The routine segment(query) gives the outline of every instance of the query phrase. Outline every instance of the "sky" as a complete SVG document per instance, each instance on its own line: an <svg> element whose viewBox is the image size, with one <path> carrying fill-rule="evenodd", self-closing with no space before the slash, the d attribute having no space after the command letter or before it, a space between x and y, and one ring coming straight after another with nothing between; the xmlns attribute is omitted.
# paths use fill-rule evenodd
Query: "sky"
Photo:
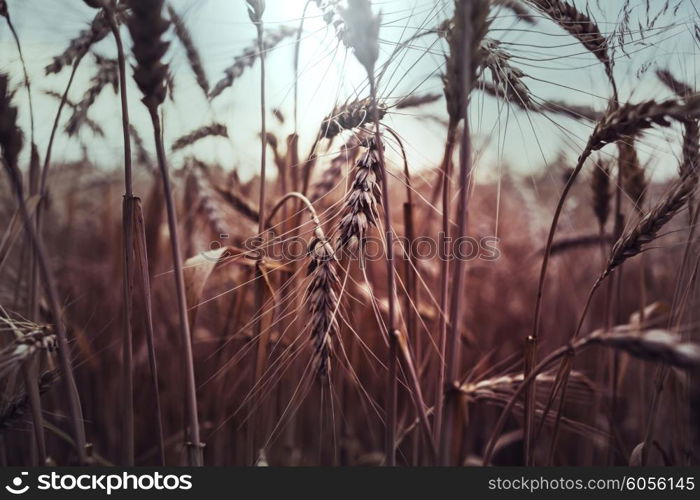
<svg viewBox="0 0 700 500"><path fill-rule="evenodd" d="M693 0L673 0L666 8L663 0L630 0L628 32L622 50L619 37L612 33L618 24L624 0L575 1L579 9L589 11L616 50L615 72L622 100L662 99L671 96L654 77L654 69L665 68L697 88L699 43L694 34L700 15ZM188 67L183 47L173 40L167 58L175 80L175 102L164 105L166 143L206 123L221 122L228 127L230 139L212 138L170 158L171 164L180 165L188 154L238 170L243 179L255 175L259 167L259 64L248 69L233 85L210 103L201 93ZM517 173L534 174L561 155L573 162L591 130L591 124L570 119L526 113L477 92L471 102L471 124L480 176L491 179L507 168ZM512 53L511 64L521 69L531 93L538 98L559 99L604 110L611 92L601 65L578 42L540 15L534 27L517 21L504 10L492 25L489 36L502 41L502 47ZM368 95L364 70L338 41L313 2L308 6L300 54L298 117L302 156L308 151L321 122L336 103ZM45 77L43 68L67 46L69 40L87 26L95 12L78 0L8 0L9 9L23 46L34 91L37 141L42 152L47 142L58 102L42 93L48 90L63 91L68 79L68 71ZM209 79L214 86L232 60L254 41L256 31L247 16L244 0L169 0L187 24L200 51ZM442 93L441 74L444 62L444 42L433 36L424 36L392 60L378 90L389 104L410 93ZM419 173L440 163L446 128L434 117L445 119L444 100L423 108L389 112L384 122L402 137L412 169ZM80 159L85 144L88 157L102 168L117 167L122 163L119 99L110 89L101 94L89 115L105 128L106 138L97 138L86 130L76 139L61 134L55 144L55 161ZM402 39L436 26L450 14L450 1L384 0L372 2L374 10L382 12L380 65ZM269 129L282 138L293 131L293 40L289 38L268 55L266 84ZM650 131L639 143L640 154L654 176L662 178L675 171L679 135L673 131ZM265 30L273 30L282 25L298 26L306 0L266 0ZM9 73L15 86L21 84L21 69L12 37L3 22L0 26L0 71ZM136 88L130 83L130 111L135 128L151 143L149 120ZM78 101L96 69L90 60L80 67L70 97ZM113 58L115 46L109 37L94 47L96 53ZM26 96L21 91L16 96L25 128L28 123ZM272 120L271 110L278 107L286 117L284 125ZM399 161L396 145L389 145L388 160ZM331 145L329 156L341 145L339 141ZM652 25L643 37L639 28Z"/></svg>

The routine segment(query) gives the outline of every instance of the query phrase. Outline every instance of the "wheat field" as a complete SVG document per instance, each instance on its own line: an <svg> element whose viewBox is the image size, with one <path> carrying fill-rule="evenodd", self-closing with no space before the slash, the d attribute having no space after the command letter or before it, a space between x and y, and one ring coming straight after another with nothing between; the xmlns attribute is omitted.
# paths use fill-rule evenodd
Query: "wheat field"
<svg viewBox="0 0 700 500"><path fill-rule="evenodd" d="M697 465L700 461L700 314L698 214L700 13L692 0L437 0L314 0L294 2L275 0L0 0L0 465L484 466L489 465Z"/></svg>

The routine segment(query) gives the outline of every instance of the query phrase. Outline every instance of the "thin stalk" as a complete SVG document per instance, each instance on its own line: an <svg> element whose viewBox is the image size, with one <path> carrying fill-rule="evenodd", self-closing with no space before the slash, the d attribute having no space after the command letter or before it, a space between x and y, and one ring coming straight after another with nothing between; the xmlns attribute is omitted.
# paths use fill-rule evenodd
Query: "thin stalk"
<svg viewBox="0 0 700 500"><path fill-rule="evenodd" d="M576 165L568 179L557 203L549 231L543 257L536 295L535 311L531 333L526 339L525 348L524 365L526 377L530 375L529 368L536 364L543 293L551 250L559 219L567 196L591 152L590 148L586 148L579 157ZM534 400L536 388L536 380L525 391L525 419L524 423L526 464L530 464L530 456L533 444L533 429L535 405Z"/></svg>
<svg viewBox="0 0 700 500"><path fill-rule="evenodd" d="M412 251L412 247L415 236L413 213L413 191L407 156L402 142L398 134L390 128L386 130L393 136L399 145L402 154L404 169L404 180L406 187L406 201L403 206L403 216L407 245L404 251L405 296L406 328L409 340L411 342L416 365L420 367L422 358L421 345L417 333L417 324L416 315L419 307L415 271L418 265L416 257ZM421 436L414 432L413 441L413 465L418 465L420 454ZM420 372L417 378L420 382Z"/></svg>
<svg viewBox="0 0 700 500"><path fill-rule="evenodd" d="M298 82L299 76L298 72L299 68L299 61L301 41L301 37L305 20L306 12L307 9L312 0L307 0L303 9L296 36L294 52L294 61L293 65L294 76L293 99L294 104L293 113L294 133L298 134ZM295 169L298 166L294 165Z"/></svg>
<svg viewBox="0 0 700 500"><path fill-rule="evenodd" d="M165 449L161 406L158 382L158 373L155 352L155 336L153 327L150 278L148 261L147 242L145 232L145 226L140 198L134 196L133 207L135 234L135 251L137 268L141 282L141 288L143 299L148 354L156 418L156 425L160 465L165 466Z"/></svg>
<svg viewBox="0 0 700 500"><path fill-rule="evenodd" d="M121 106L124 156L125 192L122 207L123 247L123 301L124 309L122 347L123 379L123 409L122 432L123 454L122 458L125 465L134 466L134 411L133 398L134 394L133 369L133 334L132 329L133 307L134 269L134 222L131 141L130 143L128 100L126 82L126 66L122 40L112 9L107 13L112 34L116 44L119 72L119 83Z"/></svg>
<svg viewBox="0 0 700 500"><path fill-rule="evenodd" d="M37 382L38 378L37 373L38 366L36 357L32 357L22 364L23 377L29 400L32 420L32 424L38 457L38 466L45 466L47 457L45 438L43 426L43 417L41 407L40 394Z"/></svg>
<svg viewBox="0 0 700 500"><path fill-rule="evenodd" d="M85 54L83 53L76 58L71 69L71 73L57 110L54 120L47 148L42 171L41 176L39 192L43 197L45 193L49 167L51 162L53 147L58 127L63 110L67 101L69 92L72 86L78 68ZM38 210L36 214L40 214Z"/></svg>
<svg viewBox="0 0 700 500"><path fill-rule="evenodd" d="M184 368L186 399L186 408L188 420L187 442L189 466L203 466L202 444L200 440L193 355L190 330L187 314L187 307L184 282L181 251L178 234L177 216L167 167L165 151L163 144L160 119L156 106L148 106L153 126L158 163L161 175L169 229L178 307L178 319L185 364Z"/></svg>
<svg viewBox="0 0 700 500"><path fill-rule="evenodd" d="M452 251L455 256L451 283L452 289L449 312L448 339L450 347L446 353L446 375L449 379L451 385L457 382L460 377L461 348L460 341L460 330L462 314L463 296L462 284L465 278L464 259L456 258L457 252ZM472 168L472 150L469 121L469 97L467 93L466 101L462 106L462 128L460 140L460 153L459 194L457 206L457 225L453 245L462 238L466 236L467 230ZM453 393L450 398L446 398L440 447L440 460L443 465L450 465L454 420L458 410L459 400ZM471 89L473 85L471 73L468 69L472 67L472 53L467 49L462 51L462 59L460 63L463 69L461 87L465 89ZM464 17L461 45L466 48L471 46L474 34L471 20L472 8L465 8L463 13Z"/></svg>
<svg viewBox="0 0 700 500"><path fill-rule="evenodd" d="M259 190L259 221L258 234L261 239L265 231L266 172L266 106L265 83L265 56L263 42L263 28L262 19L255 23L257 34L257 42L260 55L260 99L261 133L260 185ZM255 289L254 308L256 318L253 326L254 338L257 342L257 355L254 359L254 366L252 372L252 387L256 385L263 368L261 365L264 360L264 353L267 346L265 340L260 338L262 333L262 311L264 299L265 284L261 269L262 253L261 253L256 267L255 278L256 285ZM247 425L246 441L247 458L255 463L255 433L252 425L253 419L251 418ZM254 407L251 402L251 409Z"/></svg>
<svg viewBox="0 0 700 500"><path fill-rule="evenodd" d="M620 353L616 351L612 353L611 365L611 378L610 382L611 406L609 414L610 439L608 453L610 463L614 463L614 449L613 442L614 436L613 429L617 418L619 381L619 363ZM608 310L608 315L606 319L608 327L619 320L620 312L620 304L621 290L620 286L615 286L622 278L622 265L618 269L614 270L612 278L609 280L608 295L610 299L611 305ZM614 241L618 241L622 234L624 227L624 216L622 213L622 177L623 173L618 161L618 173L616 186L614 231Z"/></svg>
<svg viewBox="0 0 700 500"><path fill-rule="evenodd" d="M375 129L375 138L382 174L382 193L386 246L388 310L389 314L387 328L389 334L388 387L387 402L388 406L387 415L387 428L385 448L385 462L387 466L396 466L397 392L397 366L398 350L397 313L396 300L397 296L394 269L394 259L393 234L391 220L391 205L389 195L388 180L379 124L379 115L377 111L377 101L376 82L373 73L368 71L373 118Z"/></svg>
<svg viewBox="0 0 700 500"><path fill-rule="evenodd" d="M442 429L443 411L445 388L445 364L447 344L447 304L449 292L448 274L449 270L449 261L446 255L441 255L441 268L440 275L441 283L439 303L439 352L434 424L433 429L433 434L436 441L440 440ZM456 138L457 124L456 120L451 120L448 126L447 138L441 168L442 202L442 226L438 241L440 253L445 247L445 243L449 232L450 196L451 162Z"/></svg>

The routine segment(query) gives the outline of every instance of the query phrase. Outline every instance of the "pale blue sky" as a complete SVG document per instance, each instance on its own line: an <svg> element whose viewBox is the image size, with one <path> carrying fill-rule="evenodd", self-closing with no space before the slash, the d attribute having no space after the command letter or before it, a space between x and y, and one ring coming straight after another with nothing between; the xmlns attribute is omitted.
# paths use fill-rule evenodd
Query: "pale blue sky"
<svg viewBox="0 0 700 500"><path fill-rule="evenodd" d="M244 178L257 173L259 153L257 138L260 121L258 103L259 66L247 70L239 80L210 105L202 96L188 68L182 47L174 41L168 55L176 80L176 104L166 104L166 135L170 140L211 120L227 124L232 139L207 139L193 151L198 157L238 168ZM503 46L515 55L511 63L527 73L526 83L536 97L561 99L604 109L609 90L602 68L582 46L549 21L538 16L536 26L516 23L506 11L492 26L491 36L507 43ZM692 0L674 0L642 41L638 23L647 26L647 0L631 0L631 34L626 43L627 57L617 48L616 75L623 101L669 96L653 75L655 67L670 67L677 76L695 85L698 74L698 42L692 35L699 17ZM472 102L472 120L476 146L485 152L478 163L481 175L492 175L500 158L520 172L530 172L555 158L560 149L574 159L591 126L566 119L551 120L504 107L491 98L477 95ZM42 90L62 91L69 73L44 77L43 69L66 45L68 40L86 26L94 12L78 0L7 0L24 48L33 80L39 146L45 147L57 102L40 94ZM315 5L310 5L301 52L299 119L303 154L307 150L323 117L332 109L335 102L366 95L363 71L324 24ZM170 0L191 29L212 85L222 76L224 68L254 39L255 31L248 18L244 0ZM393 63L379 91L386 97L399 97L412 91L441 93L442 42L429 35L414 43L401 59ZM436 121L426 118L426 114L445 116L442 100L422 110L390 114L386 122L405 138L412 167L417 169L434 166L441 155L445 129ZM447 16L450 2L415 0L374 1L374 9L383 11L382 52L386 57L396 43L422 29L434 27ZM272 130L282 137L291 131L293 71L293 41L289 39L268 56L268 108L279 107L289 119L283 127L268 119ZM90 157L100 165L117 167L121 161L118 98L109 90L102 94L89 116L104 126L108 138L96 139L86 130L81 137L88 145ZM659 160L650 166L658 175L674 171L675 134L654 130L639 144L643 159L653 150ZM298 25L305 0L267 0L265 26ZM581 10L587 6L606 36L615 28L623 0L575 2ZM0 23L0 70L12 74L15 85L21 82L18 59L6 25ZM150 144L148 121L136 89L131 87L132 120ZM63 136L56 142L55 159L71 159L81 156L78 141ZM77 100L95 69L84 62L71 95ZM101 55L113 56L113 42L108 38L94 48ZM649 0L649 20L653 19L666 2ZM24 112L25 97L21 92L16 99ZM171 158L176 164L184 156L180 154Z"/></svg>

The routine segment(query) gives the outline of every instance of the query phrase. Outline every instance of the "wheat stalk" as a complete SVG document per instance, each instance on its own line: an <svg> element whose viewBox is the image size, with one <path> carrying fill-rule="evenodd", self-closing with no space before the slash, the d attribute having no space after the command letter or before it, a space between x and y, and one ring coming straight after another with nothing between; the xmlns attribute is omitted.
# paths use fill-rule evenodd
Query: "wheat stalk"
<svg viewBox="0 0 700 500"><path fill-rule="evenodd" d="M472 169L472 147L470 130L468 105L471 91L475 85L479 68L483 63L483 53L480 49L489 26L488 16L489 2L480 0L473 1L458 0L455 5L454 26L449 38L450 47L445 80L445 96L459 97L459 102L448 106L448 112L452 120L462 121L459 155L459 177L458 184L459 192L456 209L457 223L452 235L457 241L467 236L467 226ZM448 314L449 320L443 327L444 333L441 337L440 353L446 363L440 365L440 371L438 391L442 392L459 378L461 360L460 337L462 319L463 295L463 283L465 276L463 259L456 259L450 271L451 275L449 309L443 309L441 314ZM458 404L457 397L446 398L444 414L440 408L441 415L440 458L441 465L449 465L452 461L452 440L453 424ZM447 268L442 268L443 292L447 292ZM449 202L445 207L444 217L449 217ZM443 225L449 228L449 222L443 219ZM460 89L458 95L453 94L457 87Z"/></svg>
<svg viewBox="0 0 700 500"><path fill-rule="evenodd" d="M182 266L183 260L179 242L177 217L162 138L162 131L158 109L166 97L166 77L169 69L162 60L169 44L160 38L169 27L169 22L162 17L163 0L128 0L133 13L127 22L133 41L132 50L137 63L134 69L134 79L143 95L142 101L147 108L151 117L159 167L161 175L170 235L171 251L174 269L175 289L177 298L179 326L185 365L185 386L188 427L187 433L188 439L189 463L193 466L203 465L202 446L200 439L193 357Z"/></svg>

